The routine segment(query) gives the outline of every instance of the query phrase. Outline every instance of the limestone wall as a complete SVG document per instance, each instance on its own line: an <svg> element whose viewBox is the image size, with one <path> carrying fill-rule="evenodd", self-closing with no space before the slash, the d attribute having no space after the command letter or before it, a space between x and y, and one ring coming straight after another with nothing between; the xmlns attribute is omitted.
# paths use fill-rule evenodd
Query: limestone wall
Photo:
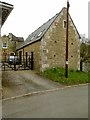
<svg viewBox="0 0 90 120"><path fill-rule="evenodd" d="M33 60L34 60L34 70L39 71L40 70L40 59L42 59L40 58L40 41L38 41L39 42L33 43L33 44L29 45L18 51L19 54L19 51L22 51L22 57L23 57L23 55L24 55L24 59L26 54L26 51L28 53L29 56L31 54L31 52L33 52ZM24 53L24 54L23 54ZM23 59L23 58L22 58Z"/></svg>
<svg viewBox="0 0 90 120"><path fill-rule="evenodd" d="M65 60L66 44L66 28L62 27L64 26L63 22L64 22L65 19L66 21L66 13L65 8L60 15L59 15L55 21L48 30L44 36L41 41L41 60L42 66L41 70L43 70L49 67L65 67ZM71 18L69 18L69 55L68 53L69 59L69 68L74 69L79 69L80 63L80 57L79 40L79 36L72 22Z"/></svg>

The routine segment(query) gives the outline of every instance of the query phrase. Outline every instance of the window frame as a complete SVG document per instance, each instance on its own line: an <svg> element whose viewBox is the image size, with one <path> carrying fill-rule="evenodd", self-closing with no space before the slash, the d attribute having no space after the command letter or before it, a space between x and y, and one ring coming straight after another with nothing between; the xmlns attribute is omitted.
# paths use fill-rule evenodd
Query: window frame
<svg viewBox="0 0 90 120"><path fill-rule="evenodd" d="M5 41L2 45L2 48L7 48L7 43Z"/></svg>

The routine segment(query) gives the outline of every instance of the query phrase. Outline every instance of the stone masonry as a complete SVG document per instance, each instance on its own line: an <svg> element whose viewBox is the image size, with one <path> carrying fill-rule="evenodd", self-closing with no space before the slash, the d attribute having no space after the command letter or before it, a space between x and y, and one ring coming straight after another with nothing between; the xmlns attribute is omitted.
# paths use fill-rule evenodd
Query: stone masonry
<svg viewBox="0 0 90 120"><path fill-rule="evenodd" d="M24 56L27 51L29 55L32 51L34 55L34 70L39 71L43 71L47 68L58 67L65 67L65 61L66 43L66 28L64 28L64 21L66 21L66 8L63 8L57 17L54 21L50 26L43 36L42 36L40 40L33 42L32 43L25 46L18 50L23 52ZM76 69L74 70L80 69L80 46L79 41L80 43L80 37L78 32L72 20L70 14L69 16L69 47L68 52L69 50L68 59L69 63L68 64L70 69Z"/></svg>
<svg viewBox="0 0 90 120"><path fill-rule="evenodd" d="M44 36L41 41L41 70L45 70L48 67L64 67L65 65L65 54L66 50L65 52L66 46L66 28L63 28L63 21L66 20L66 9L63 9L62 11L57 18L50 27ZM69 45L68 49L69 53L68 52L69 62L69 68L72 69L79 69L80 67L80 55L79 36L72 21L70 15L69 17Z"/></svg>

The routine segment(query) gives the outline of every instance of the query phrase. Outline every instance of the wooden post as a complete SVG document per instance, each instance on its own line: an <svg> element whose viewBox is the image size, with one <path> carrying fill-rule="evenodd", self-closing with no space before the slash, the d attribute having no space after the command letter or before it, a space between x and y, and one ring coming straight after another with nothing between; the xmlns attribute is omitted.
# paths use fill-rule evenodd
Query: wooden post
<svg viewBox="0 0 90 120"><path fill-rule="evenodd" d="M65 68L65 77L68 78L68 17L69 5L69 0L67 0L67 9L66 22L66 55Z"/></svg>

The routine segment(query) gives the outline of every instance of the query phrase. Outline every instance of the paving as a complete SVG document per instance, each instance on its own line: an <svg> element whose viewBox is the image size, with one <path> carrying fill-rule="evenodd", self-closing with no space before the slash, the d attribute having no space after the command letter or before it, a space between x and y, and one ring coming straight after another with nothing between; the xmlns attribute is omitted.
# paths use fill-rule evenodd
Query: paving
<svg viewBox="0 0 90 120"><path fill-rule="evenodd" d="M54 82L53 82L50 80L44 78L36 74L35 71L27 70L23 70L21 71L3 71L2 76L2 80L6 83L4 84L8 84L4 87L3 88L3 93L2 91L3 99L4 99L13 97L21 95L30 93L38 91L51 90L51 89L60 88L64 86L58 83Z"/></svg>

